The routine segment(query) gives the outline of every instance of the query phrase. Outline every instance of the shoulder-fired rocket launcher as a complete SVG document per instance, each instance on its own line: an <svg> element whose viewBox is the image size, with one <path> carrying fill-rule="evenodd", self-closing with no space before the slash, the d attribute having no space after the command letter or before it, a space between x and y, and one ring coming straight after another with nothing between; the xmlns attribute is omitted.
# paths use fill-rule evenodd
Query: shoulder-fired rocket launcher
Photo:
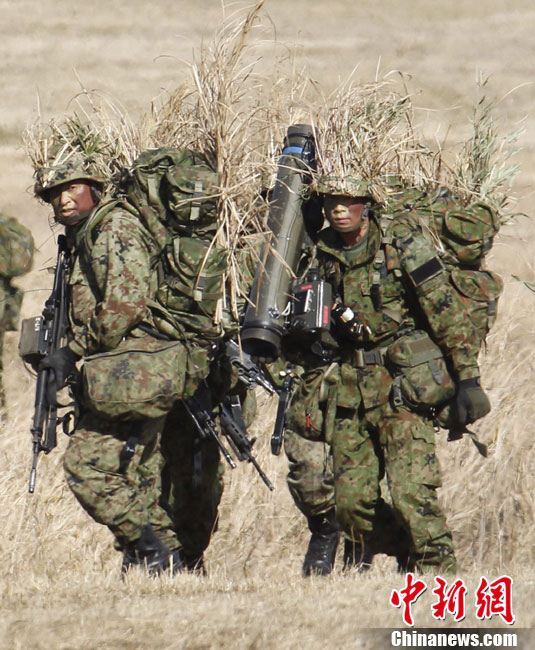
<svg viewBox="0 0 535 650"><path fill-rule="evenodd" d="M267 223L269 233L260 255L260 259L250 294L250 303L246 310L240 334L243 349L252 356L275 360L280 354L282 336L285 326L285 316L289 313L292 290L306 232L302 209L307 187L310 183L315 164L314 140L312 126L299 124L288 128L269 207Z"/></svg>

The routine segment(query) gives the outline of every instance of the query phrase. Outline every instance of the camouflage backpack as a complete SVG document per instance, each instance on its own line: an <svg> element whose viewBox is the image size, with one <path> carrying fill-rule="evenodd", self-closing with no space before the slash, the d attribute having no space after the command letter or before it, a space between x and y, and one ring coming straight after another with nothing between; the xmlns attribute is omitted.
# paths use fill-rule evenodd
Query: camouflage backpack
<svg viewBox="0 0 535 650"><path fill-rule="evenodd" d="M433 195L413 190L399 193L390 200L387 215L388 219L404 219L417 226L424 235L435 247L441 259L450 272L451 280L464 304L477 331L481 343L483 343L496 318L498 299L503 289L503 282L497 274L484 268L484 260L501 225L498 214L489 206L481 202L465 205L449 193L447 189L442 188Z"/></svg>
<svg viewBox="0 0 535 650"><path fill-rule="evenodd" d="M159 289L151 305L158 329L174 338L178 335L200 342L208 342L223 336L222 307L227 261L226 250L217 244L215 238L218 216L218 204L220 177L203 154L187 149L161 148L146 151L124 172L119 185L119 190L127 205L133 207L161 247L159 258L156 263Z"/></svg>

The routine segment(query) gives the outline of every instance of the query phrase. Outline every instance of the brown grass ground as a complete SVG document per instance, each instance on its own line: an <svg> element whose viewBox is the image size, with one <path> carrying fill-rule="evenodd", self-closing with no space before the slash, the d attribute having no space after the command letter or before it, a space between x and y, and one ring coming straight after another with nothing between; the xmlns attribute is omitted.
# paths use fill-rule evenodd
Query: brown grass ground
<svg viewBox="0 0 535 650"><path fill-rule="evenodd" d="M278 488L271 495L247 465L228 473L220 527L208 552L209 577L180 576L177 580L120 579L119 563L107 531L93 523L75 503L62 478L61 447L40 462L36 495L27 495L33 380L21 367L16 354L17 334L8 334L4 357L10 412L0 439L0 514L3 532L0 547L0 649L159 649L257 648L261 649L390 647L365 639L363 629L401 627L400 613L388 604L391 589L403 586L390 563L382 557L364 578L336 573L327 580L301 580L300 566L307 539L304 521L293 506L285 486L285 460L269 456L265 422L257 424L259 459ZM177 84L200 39L210 37L223 16L220 2L95 0L90 6L59 0L0 1L0 68L3 92L0 104L0 148L1 208L33 228L39 249L33 272L18 283L26 290L24 317L40 313L50 282L42 267L54 256L53 241L45 208L36 204L30 195L31 169L20 147L20 131L35 117L37 92L45 117L63 112L79 88L74 69L87 88L99 88L121 101L132 114L147 109L152 98ZM292 47L324 88L330 89L357 67L363 81L396 68L408 73L422 92L416 103L426 111L428 133L446 138L445 124L452 124L449 142L463 135L478 69L491 75L491 90L499 97L519 85L533 83L535 10L528 0L438 3L424 0L344 1L319 2L266 0L265 49ZM500 315L482 360L485 384L493 400L493 412L474 428L490 447L489 459L483 461L468 440L447 444L442 433L437 439L445 477L441 496L457 545L461 576L468 585L467 615L461 626L500 625L499 617L480 624L474 616L473 595L480 576L495 578L506 573L514 578L514 609L518 627L535 627L532 603L535 595L534 515L533 386L534 293L512 276L534 282L535 252L531 242L535 231L531 218L522 218L504 230L492 254L491 264L506 280ZM533 196L535 133L533 84L507 95L498 108L506 131L526 120L517 186L518 209L530 214ZM431 618L429 592L414 606L417 625L454 625ZM266 418L273 416L273 404L266 406Z"/></svg>

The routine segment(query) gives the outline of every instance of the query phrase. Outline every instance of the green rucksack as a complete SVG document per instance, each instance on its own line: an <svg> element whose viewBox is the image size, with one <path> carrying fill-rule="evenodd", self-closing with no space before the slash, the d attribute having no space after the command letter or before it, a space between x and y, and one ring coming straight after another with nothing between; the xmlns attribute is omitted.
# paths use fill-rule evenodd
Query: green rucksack
<svg viewBox="0 0 535 650"><path fill-rule="evenodd" d="M15 218L0 214L0 275L7 278L15 277L24 274L30 270L33 258L34 250L34 241L30 231L20 223Z"/></svg>
<svg viewBox="0 0 535 650"><path fill-rule="evenodd" d="M503 289L503 282L497 274L484 268L484 261L501 226L499 215L490 206L478 201L465 205L444 187L433 194L412 190L398 193L389 201L388 216L393 219L403 219L415 224L436 249L441 259L450 272L451 280L464 304L477 331L481 343L485 342L486 337L496 318L498 299Z"/></svg>
<svg viewBox="0 0 535 650"><path fill-rule="evenodd" d="M0 291L2 303L0 307L0 331L12 331L18 329L18 324L23 294L20 290L10 284L11 278L27 273L31 268L34 252L34 241L30 231L15 218L0 214Z"/></svg>
<svg viewBox="0 0 535 650"><path fill-rule="evenodd" d="M119 187L120 195L134 208L161 248L157 267L159 288L152 305L156 324L162 331L173 336L179 335L200 342L222 338L225 332L222 320L222 313L227 265L227 251L216 242L220 177L203 154L187 149L161 148L144 152L123 174Z"/></svg>

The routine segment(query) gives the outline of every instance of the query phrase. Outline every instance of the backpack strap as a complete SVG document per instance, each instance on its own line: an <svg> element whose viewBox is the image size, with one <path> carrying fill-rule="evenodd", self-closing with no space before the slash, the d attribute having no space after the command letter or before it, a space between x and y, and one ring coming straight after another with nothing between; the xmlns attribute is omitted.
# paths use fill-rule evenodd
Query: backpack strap
<svg viewBox="0 0 535 650"><path fill-rule="evenodd" d="M385 276L387 271L385 246L392 244L393 238L388 232L388 230L393 218L391 215L382 215L379 220L379 224L381 235L380 245L377 250L370 269L370 296L374 307L376 311L384 310L382 302L381 289L381 278Z"/></svg>
<svg viewBox="0 0 535 650"><path fill-rule="evenodd" d="M77 243L80 249L86 258L89 258L90 253L103 227L103 222L112 210L116 208L120 201L114 200L97 207L86 223L81 234L81 238Z"/></svg>

